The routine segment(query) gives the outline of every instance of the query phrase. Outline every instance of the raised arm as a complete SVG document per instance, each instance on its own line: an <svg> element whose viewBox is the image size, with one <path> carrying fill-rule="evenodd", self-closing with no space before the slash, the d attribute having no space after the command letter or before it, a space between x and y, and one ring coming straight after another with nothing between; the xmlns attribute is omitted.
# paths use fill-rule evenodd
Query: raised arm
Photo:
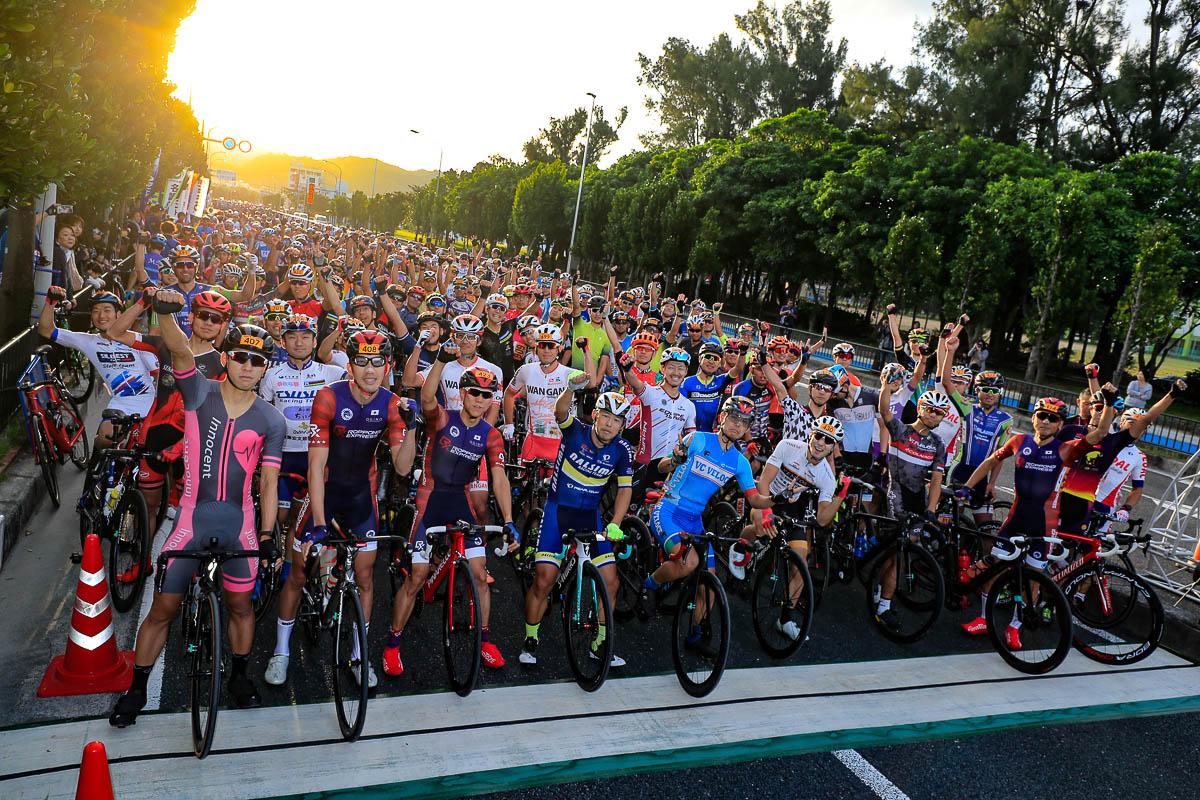
<svg viewBox="0 0 1200 800"><path fill-rule="evenodd" d="M1177 397L1182 397L1187 388L1187 383L1179 378L1171 387L1169 392L1134 422L1130 426L1128 431L1135 439L1139 438L1155 420L1167 410Z"/></svg>

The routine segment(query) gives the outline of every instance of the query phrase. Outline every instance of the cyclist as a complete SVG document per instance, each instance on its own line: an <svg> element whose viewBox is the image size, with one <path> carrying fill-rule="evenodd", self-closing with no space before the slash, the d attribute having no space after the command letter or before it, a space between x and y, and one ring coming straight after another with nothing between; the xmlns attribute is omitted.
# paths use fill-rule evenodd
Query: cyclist
<svg viewBox="0 0 1200 800"><path fill-rule="evenodd" d="M983 462L1009 438L1013 422L1012 416L998 407L1004 383L1004 376L995 371L984 371L974 377L974 386L978 401L963 418L962 457L951 473L951 481L958 483L964 483ZM984 494L985 483L981 482L969 501L976 525L991 520L993 509L992 504L993 498ZM1002 464L997 461L994 468L997 472ZM994 476L986 483L995 484Z"/></svg>
<svg viewBox="0 0 1200 800"><path fill-rule="evenodd" d="M756 508L770 508L772 499L758 494L748 461L734 445L746 435L756 411L753 403L747 398L735 396L727 399L723 405L716 433L690 432L679 441L669 455L652 464L659 473L672 473L664 485L664 494L652 512L650 526L665 560L644 582L641 593L641 606L644 616L651 616L656 609L658 592L664 584L690 575L700 564L695 549L683 545L681 535L702 533L703 529L701 515L712 496L730 480L735 478L748 504ZM686 639L687 647L705 652L707 646L701 641L700 619L693 617L692 629ZM715 569L715 560L711 549L707 556L707 569Z"/></svg>
<svg viewBox="0 0 1200 800"><path fill-rule="evenodd" d="M337 365L318 362L313 357L316 341L315 323L310 317L300 314L292 314L284 322L282 328L283 346L288 359L282 364L269 368L259 386L259 395L280 410L287 422L287 435L284 443L278 492L279 524L285 531L293 497L301 493L301 485L289 475L305 475L308 471L310 441L312 426L310 422L315 397L321 388L346 377L346 369Z"/></svg>
<svg viewBox="0 0 1200 800"><path fill-rule="evenodd" d="M524 395L527 403L526 437L522 443L520 458L524 460L542 459L553 462L557 456L562 433L555 417L555 405L573 371L558 361L561 345L561 335L557 326L549 323L539 326L535 334L537 339L536 352L539 361L538 365L526 364L519 369L504 393L503 408L505 420L513 420L516 397ZM505 439L512 440L516 428L511 421L499 427Z"/></svg>
<svg viewBox="0 0 1200 800"><path fill-rule="evenodd" d="M512 493L503 465L503 436L484 419L500 387L496 373L477 367L466 368L457 379L461 406L452 412L437 401L437 390L444 367L458 360L458 344L453 340L444 344L421 389L421 404L428 435L420 484L417 493L417 514L411 539L412 571L395 595L390 629L383 660L385 674L399 676L404 670L399 651L400 640L417 595L429 574L430 549L425 532L427 528L464 521L474 524L476 517L465 491L484 469L491 476L491 488L511 538L510 551L519 547L519 533L512 523ZM489 641L490 593L485 569L486 557L482 535L473 531L466 535L466 552L479 593L483 664L495 669L506 663L496 645Z"/></svg>
<svg viewBox="0 0 1200 800"><path fill-rule="evenodd" d="M222 344L227 357L226 380L218 382L200 376L190 348L172 313L160 314L163 337L171 353L176 382L183 397L185 413L185 487L179 512L162 552L202 550L214 536L222 550L260 549L264 560L274 560L278 552L271 534L276 516L276 488L286 425L281 413L257 396L254 389L266 370L271 344L267 331L251 324L234 327ZM169 560L160 589L138 631L131 688L119 698L108 721L117 728L133 724L146 702L146 685L152 668L165 643L169 627L198 566L193 559ZM221 568L232 658L228 690L239 707L257 706L261 701L247 668L255 628L251 595L259 562L253 558L226 561ZM259 528L256 536L251 483L255 470L261 463ZM182 293L162 289L156 294L155 305L184 305Z"/></svg>
<svg viewBox="0 0 1200 800"><path fill-rule="evenodd" d="M870 468L874 459L873 441L876 437L881 393L852 382L850 373L841 365L835 364L829 370L839 377L839 389L826 406L826 413L838 419L844 427L844 439L840 446L844 462L851 467L864 471ZM884 441L884 433L880 431L878 439Z"/></svg>
<svg viewBox="0 0 1200 800"><path fill-rule="evenodd" d="M606 392L597 399L592 426L579 421L570 412L577 386L584 386L587 373L576 371L571 374L572 379L557 398L554 408L555 418L562 431L562 444L558 452L547 504L543 514L535 561L535 579L525 599L525 641L519 657L520 664L535 665L540 623L545 612L547 599L557 577L565 552L561 534L573 529L583 531L601 531L599 505L601 496L610 478L615 475L617 490L609 521L604 530L606 538L597 542L592 559L605 581L611 605L615 603L618 580L612 542L625 538L619 524L628 509L632 495L633 452L630 443L619 437L632 403L620 392ZM605 625L601 625L591 651L593 656L607 634ZM614 653L610 662L613 667L623 666L626 662Z"/></svg>
<svg viewBox="0 0 1200 800"><path fill-rule="evenodd" d="M672 452L682 438L696 429L696 417L695 404L682 394L680 387L686 375L689 356L682 349L671 347L662 352L662 381L659 386L644 382L627 355L620 364L627 386L637 397L641 407L639 440L634 462L642 466L642 479L635 495L640 500L650 486L658 477L651 465Z"/></svg>
<svg viewBox="0 0 1200 800"><path fill-rule="evenodd" d="M738 382L742 365L741 359L738 359L736 366L722 373L723 357L722 346L711 342L703 342L697 349L698 369L681 383L680 391L695 405L696 429L708 433L714 430L718 411L727 389Z"/></svg>
<svg viewBox="0 0 1200 800"><path fill-rule="evenodd" d="M1123 521L1128 519L1133 509L1138 503L1143 495L1147 464L1145 454L1134 444L1130 444L1120 451L1104 475L1097 489L1093 510L1104 515L1112 515ZM1125 409L1120 418L1120 427L1125 429L1145 414L1143 408L1131 407ZM1126 484L1130 484L1130 490L1123 505L1117 508L1121 493ZM1105 522L1100 531L1106 532L1111 526L1111 522Z"/></svg>
<svg viewBox="0 0 1200 800"><path fill-rule="evenodd" d="M503 294L492 293L488 296L484 304L485 323L480 335L478 350L485 359L501 367L503 380L506 384L511 381L515 371L513 356L514 337L517 321L505 318L510 304Z"/></svg>
<svg viewBox="0 0 1200 800"><path fill-rule="evenodd" d="M315 319L321 315L324 303L313 294L314 273L310 266L302 263L296 263L288 268L285 276L288 286L287 291L281 291L280 296L289 302L293 313L306 315Z"/></svg>
<svg viewBox="0 0 1200 800"><path fill-rule="evenodd" d="M1033 418L1034 434L1016 434L978 466L959 492L968 498L975 487L987 478L987 496L994 494L995 465L1012 456L1016 457L1013 504L997 535L1005 539L1020 535L1038 539L1054 533L1058 528L1057 485L1061 472L1104 438L1105 431L1113 416L1113 407L1107 406L1101 416L1106 418L1105 427L1094 426L1085 437L1064 441L1058 437L1066 417L1066 404L1054 397L1044 397L1035 402ZM990 582L981 588L981 616L961 626L967 634L978 635L988 632L984 613ZM1033 567L1040 569L1046 566L1044 544L1036 544L1025 560ZM1019 649L1020 619L1014 619L1006 631L1006 641L1010 649ZM975 569L983 569L993 563L994 554L1005 554L1009 551L997 541L993 548L993 554L975 565Z"/></svg>
<svg viewBox="0 0 1200 800"><path fill-rule="evenodd" d="M282 685L286 680L290 656L289 643L305 578L305 564L310 544L321 544L328 535L327 524L335 516L347 534L360 539L354 560L354 580L361 600L368 632L373 601L373 575L378 543L371 541L377 530L375 455L378 442L386 440L397 476L410 473L417 437L405 435L414 417L409 401L381 386L393 352L389 337L377 331L362 330L352 335L347 342L350 379L332 382L315 392L307 453L308 498L291 547L292 566L280 595L276 646L265 673L267 684ZM373 687L379 682L372 665L368 664L368 686ZM351 657L358 658L360 644L355 639Z"/></svg>

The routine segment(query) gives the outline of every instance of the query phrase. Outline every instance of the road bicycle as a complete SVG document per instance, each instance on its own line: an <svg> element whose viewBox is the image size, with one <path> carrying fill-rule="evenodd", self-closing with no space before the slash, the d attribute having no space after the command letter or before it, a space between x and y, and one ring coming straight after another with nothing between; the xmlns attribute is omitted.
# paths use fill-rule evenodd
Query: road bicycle
<svg viewBox="0 0 1200 800"><path fill-rule="evenodd" d="M486 540L486 534L503 534L503 526L474 526L463 521L453 524L426 528L426 536L431 555L429 575L417 595L413 615L418 617L424 604L432 603L439 594L444 597L442 635L444 656L451 689L464 698L473 690L481 665L482 627L478 589L468 560L465 554L464 539L468 532L477 532ZM405 558L403 552L388 565L398 586L411 574L411 557ZM449 541L443 540L442 535L448 535Z"/></svg>
<svg viewBox="0 0 1200 800"><path fill-rule="evenodd" d="M96 375L94 368L85 354L81 351L68 347L62 347L54 369L60 376L67 395L77 403L83 403L89 396L93 388ZM67 328L72 311L64 304L56 304L54 310L55 323L59 327Z"/></svg>
<svg viewBox="0 0 1200 800"><path fill-rule="evenodd" d="M56 467L68 458L81 470L86 468L89 460L90 442L87 436L83 418L75 401L71 398L60 377L47 362L50 345L42 345L34 351L34 360L42 362L47 376L45 380L36 381L26 378L15 388L23 394L27 417L29 439L50 499L56 508L60 506L60 494ZM33 370L26 370L26 376Z"/></svg>
<svg viewBox="0 0 1200 800"><path fill-rule="evenodd" d="M539 457L506 467L514 493L512 512L515 519L524 513L524 519L521 529L521 544L510 559L521 588L520 597L524 598L533 584L535 569L535 558L545 506L548 498L554 463Z"/></svg>
<svg viewBox="0 0 1200 800"><path fill-rule="evenodd" d="M199 562L198 572L183 599L180 612L184 652L188 660L188 674L190 685L190 714L194 755L202 760L211 750L221 698L221 675L223 667L222 634L222 593L218 578L222 563L235 558L260 558L259 550L222 551L218 549L219 539L211 537L206 550L164 552L159 555L155 591L160 593L169 561L176 558L192 559Z"/></svg>

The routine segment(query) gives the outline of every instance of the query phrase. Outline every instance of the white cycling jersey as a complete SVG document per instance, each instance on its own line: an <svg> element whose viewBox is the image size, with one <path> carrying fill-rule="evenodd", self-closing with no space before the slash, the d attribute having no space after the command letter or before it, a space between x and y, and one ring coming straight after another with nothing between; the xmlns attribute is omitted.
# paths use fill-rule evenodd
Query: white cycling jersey
<svg viewBox="0 0 1200 800"><path fill-rule="evenodd" d="M1147 469L1145 456L1135 444L1130 444L1120 451L1102 478L1096 490L1096 500L1111 509L1115 508L1122 489L1132 477L1134 489L1144 484Z"/></svg>
<svg viewBox="0 0 1200 800"><path fill-rule="evenodd" d="M562 434L555 417L555 405L562 392L567 386L567 376L573 371L565 365L555 362L550 373L544 371L540 363L535 365L527 364L518 369L509 386L512 391L519 392L524 389L527 400L527 433L541 437L559 439Z"/></svg>
<svg viewBox="0 0 1200 800"><path fill-rule="evenodd" d="M147 415L155 399L155 381L154 374L159 368L158 358L153 352L136 349L120 342L108 339L98 334L82 333L56 327L51 336L51 340L58 344L78 350L85 354L98 373L112 397L107 407L131 414Z"/></svg>
<svg viewBox="0 0 1200 800"><path fill-rule="evenodd" d="M334 364L324 364L311 359L302 367L296 368L290 360L267 370L259 385L259 395L278 409L285 417L288 432L282 449L286 452L308 451L311 428L310 419L314 400L318 391L325 386L346 377L346 370Z"/></svg>
<svg viewBox="0 0 1200 800"><path fill-rule="evenodd" d="M463 372L468 369L481 368L491 372L495 376L496 390L493 395L493 404L499 405L502 399L500 389L503 385L502 372L498 367L482 358L476 356L473 361L465 365L459 360L445 364L440 379L440 384L445 400L444 407L449 411L461 410L462 403L459 391L459 381ZM422 384L428 375L429 367L420 373Z"/></svg>
<svg viewBox="0 0 1200 800"><path fill-rule="evenodd" d="M682 394L672 399L663 387L646 384L638 398L642 408L640 421L641 435L636 462L642 464L667 456L672 452L683 434L696 429L696 416L694 403Z"/></svg>
<svg viewBox="0 0 1200 800"><path fill-rule="evenodd" d="M792 500L803 491L815 489L818 493L818 502L826 502L832 499L836 484L834 473L827 459L821 459L815 464L810 463L808 456L808 446L806 442L793 439L782 439L766 463L776 466L779 470L769 488L771 494L787 493Z"/></svg>

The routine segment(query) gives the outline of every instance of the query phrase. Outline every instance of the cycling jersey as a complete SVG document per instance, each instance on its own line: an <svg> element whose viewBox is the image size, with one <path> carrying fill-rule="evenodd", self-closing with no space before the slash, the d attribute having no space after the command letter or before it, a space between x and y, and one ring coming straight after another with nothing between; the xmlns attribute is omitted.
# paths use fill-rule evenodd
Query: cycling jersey
<svg viewBox="0 0 1200 800"><path fill-rule="evenodd" d="M433 489L462 490L478 476L483 460L488 468L503 465L503 438L498 431L482 419L468 429L459 412L449 412L439 405L439 411L426 420L427 440L421 486Z"/></svg>
<svg viewBox="0 0 1200 800"><path fill-rule="evenodd" d="M827 459L822 458L815 464L811 463L808 456L808 442L792 439L782 439L766 463L778 468L778 473L773 480L769 489L772 496L785 492L793 499L802 492L808 490L816 490L818 494L818 502L826 502L832 499L836 484L834 473Z"/></svg>
<svg viewBox="0 0 1200 800"><path fill-rule="evenodd" d="M945 472L945 448L940 438L932 431L921 434L912 426L893 417L886 425L892 440L888 455L888 475L890 484L897 484L910 492L923 492L932 472Z"/></svg>
<svg viewBox="0 0 1200 800"><path fill-rule="evenodd" d="M1118 454L1136 440L1127 430L1121 430L1107 435L1097 445L1087 445L1080 457L1071 464L1063 477L1061 490L1064 494L1071 495L1090 501L1096 500L1098 486L1103 476L1115 460Z"/></svg>
<svg viewBox="0 0 1200 800"><path fill-rule="evenodd" d="M442 371L439 384L439 404L444 406L448 411L457 411L462 409L462 403L459 391L459 381L463 372L468 369L481 368L491 372L495 378L497 389L493 395L492 401L493 405L499 405L502 399L499 388L503 386L502 380L502 373L499 367L477 356L471 362L464 364L459 360L444 364ZM429 373L429 368L419 373L423 384Z"/></svg>
<svg viewBox="0 0 1200 800"><path fill-rule="evenodd" d="M755 413L750 425L749 435L752 439L767 435L770 427L769 414L774 394L769 384L757 387L751 379L745 379L732 388L732 395L748 397L754 404Z"/></svg>
<svg viewBox="0 0 1200 800"><path fill-rule="evenodd" d="M509 388L515 393L525 390L527 402L527 433L534 436L557 439L562 435L555 417L555 406L559 397L567 386L567 377L572 371L569 367L555 362L550 373L545 372L541 365L523 365L515 374Z"/></svg>
<svg viewBox="0 0 1200 800"><path fill-rule="evenodd" d="M155 399L153 373L160 368L157 356L143 349L138 349L96 334L76 332L56 327L51 334L51 341L78 350L86 355L113 397L106 407L116 409L128 414L147 415Z"/></svg>
<svg viewBox="0 0 1200 800"><path fill-rule="evenodd" d="M681 392L695 405L696 429L705 432L714 431L717 414L728 389L735 379L727 373L719 373L706 380L702 374L698 373L685 378L681 385Z"/></svg>
<svg viewBox="0 0 1200 800"><path fill-rule="evenodd" d="M983 463L1007 438L1013 423L1012 415L996 407L989 411L976 404L964 418L962 463L973 468Z"/></svg>
<svg viewBox="0 0 1200 800"><path fill-rule="evenodd" d="M956 391L945 392L951 401L951 405L934 431L942 441L946 451L945 458L945 466L949 467L957 458L962 440L961 434L963 426L963 420L971 414L971 405ZM945 391L941 382L938 378L933 385L936 389Z"/></svg>
<svg viewBox="0 0 1200 800"><path fill-rule="evenodd" d="M288 431L284 447L285 452L305 451L309 449L311 430L310 420L316 395L322 388L346 377L346 372L342 367L332 364L323 364L310 358L303 366L297 368L290 360L267 370L259 385L259 395L282 412L287 422Z"/></svg>
<svg viewBox="0 0 1200 800"><path fill-rule="evenodd" d="M624 387L624 393L631 406L627 416L626 433L635 436L641 432L642 407L637 394L627 382ZM635 364L629 368L628 372L635 374L645 385L656 385L660 382L657 370L651 367L644 371Z"/></svg>
<svg viewBox="0 0 1200 800"><path fill-rule="evenodd" d="M798 440L803 442L807 441L816 417L822 415L823 411L814 414L808 405L803 405L791 397L784 397L781 404L784 415L783 438Z"/></svg>
<svg viewBox="0 0 1200 800"><path fill-rule="evenodd" d="M603 448L596 448L592 436L592 426L579 422L572 414L561 425L562 442L559 449L549 492L549 499L565 507L585 509L597 508L602 493L611 476L617 475L617 488L632 488L633 454L631 445L619 436Z"/></svg>
<svg viewBox="0 0 1200 800"><path fill-rule="evenodd" d="M1009 514L998 533L1005 538L1018 534L1041 537L1056 530L1058 522L1058 510L1055 502L1058 479L1063 467L1072 463L1090 446L1083 438L1064 442L1055 438L1040 446L1033 435L1017 434L1010 438L994 455L999 461L1015 455L1016 461L1014 476L1014 499Z"/></svg>
<svg viewBox="0 0 1200 800"><path fill-rule="evenodd" d="M230 418L221 393L221 383L202 377L194 367L174 373L183 400L185 417L184 488L176 519L162 551L205 549L211 537L217 537L221 549L257 549L255 506L251 493L251 484L258 464L279 468L287 426L280 412L257 396L249 407L235 418ZM249 591L253 586L257 568L257 558L228 560L222 567L223 584L229 591ZM162 591L168 593L184 593L197 568L197 561L189 559L168 563Z"/></svg>
<svg viewBox="0 0 1200 800"><path fill-rule="evenodd" d="M403 443L406 427L401 416L400 404L407 401L381 387L372 399L363 405L352 395L350 380L340 380L317 390L312 406L310 432L310 448L328 448L326 483L326 494L335 490L355 493L360 492L365 479L375 489L375 454L379 440L386 436L389 447Z"/></svg>
<svg viewBox="0 0 1200 800"><path fill-rule="evenodd" d="M157 389L154 402L155 415L172 405L179 403L171 354L162 336L134 333L134 340L133 348L140 351L152 353L158 362ZM215 380L221 377L224 367L224 359L219 351L213 349L201 354L192 354L196 367L204 376Z"/></svg>
<svg viewBox="0 0 1200 800"><path fill-rule="evenodd" d="M1131 443L1119 452L1099 483L1096 493L1097 502L1111 509L1116 506L1122 489L1127 482L1131 482L1131 488L1138 489L1144 486L1147 467L1145 454Z"/></svg>
<svg viewBox="0 0 1200 800"><path fill-rule="evenodd" d="M696 428L695 405L681 393L673 399L661 386L645 385L638 398L643 408L640 420L641 435L635 461L640 464L646 464L670 454L682 435Z"/></svg>
<svg viewBox="0 0 1200 800"><path fill-rule="evenodd" d="M506 384L510 382L514 374L513 352L515 328L515 321L506 321L500 324L499 331L494 332L487 326L481 331L478 352L485 359L494 364L500 365L503 374L502 378Z"/></svg>
<svg viewBox="0 0 1200 800"><path fill-rule="evenodd" d="M872 438L878 412L879 394L874 390L863 387L851 388L852 399L832 399L827 406L827 413L833 416L843 424L844 435L841 447L842 453L869 453L872 449Z"/></svg>
<svg viewBox="0 0 1200 800"><path fill-rule="evenodd" d="M684 437L683 443L686 450L685 461L675 468L664 487L663 501L677 508L685 514L700 516L712 496L732 478L736 478L740 489L749 496L757 493L749 462L733 445L728 450L722 449L718 433L693 432Z"/></svg>
<svg viewBox="0 0 1200 800"><path fill-rule="evenodd" d="M294 314L302 314L315 319L321 315L323 307L322 302L313 295L309 295L309 297L304 300L289 299L288 301L292 309Z"/></svg>

